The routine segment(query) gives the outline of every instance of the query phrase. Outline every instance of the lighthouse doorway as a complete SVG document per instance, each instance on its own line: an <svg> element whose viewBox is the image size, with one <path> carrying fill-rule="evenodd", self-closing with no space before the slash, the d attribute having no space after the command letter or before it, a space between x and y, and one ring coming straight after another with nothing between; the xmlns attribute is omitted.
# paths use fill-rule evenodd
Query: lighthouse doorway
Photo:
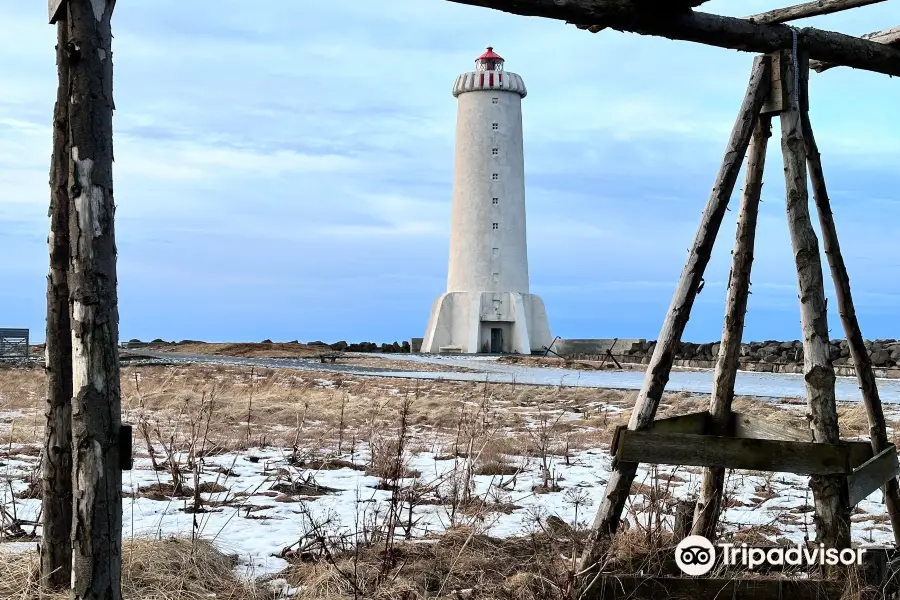
<svg viewBox="0 0 900 600"><path fill-rule="evenodd" d="M498 353L502 352L503 342L503 332L502 328L491 328L490 349L490 353Z"/></svg>

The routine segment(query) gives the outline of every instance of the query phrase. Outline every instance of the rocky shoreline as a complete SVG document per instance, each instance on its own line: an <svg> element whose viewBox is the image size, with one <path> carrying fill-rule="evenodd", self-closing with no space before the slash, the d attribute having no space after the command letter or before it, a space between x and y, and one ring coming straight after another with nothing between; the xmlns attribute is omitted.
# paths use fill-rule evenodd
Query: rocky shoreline
<svg viewBox="0 0 900 600"><path fill-rule="evenodd" d="M739 361L741 370L778 373L802 373L804 356L802 342L798 340L786 341L767 340L742 344ZM886 378L900 378L900 341L893 339L866 341L866 346L877 377ZM674 367L710 369L714 368L720 342L697 343L682 342L675 356ZM831 356L837 376L856 376L852 362L847 341L842 338L829 341ZM613 353L617 360L624 364L648 364L656 345L655 341L634 342L630 347ZM581 360L603 360L601 355L576 354L566 358Z"/></svg>

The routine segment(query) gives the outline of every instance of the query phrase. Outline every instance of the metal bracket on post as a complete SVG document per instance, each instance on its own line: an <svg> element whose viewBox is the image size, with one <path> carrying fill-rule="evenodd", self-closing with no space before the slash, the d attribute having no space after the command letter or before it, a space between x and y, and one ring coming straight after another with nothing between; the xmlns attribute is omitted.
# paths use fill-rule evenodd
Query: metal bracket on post
<svg viewBox="0 0 900 600"><path fill-rule="evenodd" d="M133 466L132 433L132 425L121 424L118 437L120 458L120 466L121 470L126 471L132 470Z"/></svg>
<svg viewBox="0 0 900 600"><path fill-rule="evenodd" d="M48 8L49 10L49 23L52 25L56 23L62 16L66 7L66 0L48 0L49 4Z"/></svg>

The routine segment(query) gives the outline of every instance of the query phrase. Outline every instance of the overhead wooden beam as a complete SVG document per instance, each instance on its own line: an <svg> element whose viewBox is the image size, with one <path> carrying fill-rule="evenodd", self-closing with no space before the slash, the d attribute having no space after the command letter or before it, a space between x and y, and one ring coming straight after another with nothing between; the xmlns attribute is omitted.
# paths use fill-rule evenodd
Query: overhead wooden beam
<svg viewBox="0 0 900 600"><path fill-rule="evenodd" d="M778 9L746 17L745 19L762 24L775 24L810 17L834 13L863 6L884 2L886 0L816 0L814 1Z"/></svg>
<svg viewBox="0 0 900 600"><path fill-rule="evenodd" d="M594 25L646 35L651 35L756 53L769 53L793 48L794 33L812 58L865 70L900 76L900 50L879 43L842 34L808 27L796 30L781 24L768 25L753 23L744 19L690 11L684 11L648 17L640 4L626 0L448 0L455 3L490 8L518 15L543 17L578 24Z"/></svg>
<svg viewBox="0 0 900 600"><path fill-rule="evenodd" d="M900 26L887 29L866 34L860 36L861 39L866 39L875 42L900 48ZM810 60L809 67L817 72L821 72L841 65L833 63L816 60Z"/></svg>

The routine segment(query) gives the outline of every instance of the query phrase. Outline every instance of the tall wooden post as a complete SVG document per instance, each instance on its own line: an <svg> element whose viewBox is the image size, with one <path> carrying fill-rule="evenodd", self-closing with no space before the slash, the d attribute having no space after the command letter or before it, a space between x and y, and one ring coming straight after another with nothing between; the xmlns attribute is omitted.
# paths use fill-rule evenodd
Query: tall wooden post
<svg viewBox="0 0 900 600"><path fill-rule="evenodd" d="M749 149L744 189L738 219L732 266L727 293L724 327L716 364L709 411L712 418L713 428L712 434L724 435L730 417L736 376L738 370L741 344L750 285L758 211L761 195L765 160L772 119L771 115L761 115L756 125ZM692 534L705 536L712 541L715 537L715 528L721 508L725 472L724 468L705 468L704 474L695 510Z"/></svg>
<svg viewBox="0 0 900 600"><path fill-rule="evenodd" d="M68 180L70 193L69 220L71 262L69 276L72 304L73 397L72 416L73 464L72 599L121 599L121 476L118 437L121 424L121 408L118 349L118 324L116 258L112 165L113 161L113 80L111 20L116 0L68 0L70 103L69 109Z"/></svg>
<svg viewBox="0 0 900 600"><path fill-rule="evenodd" d="M884 414L870 357L866 348L856 315L851 292L849 276L842 256L825 181L821 158L813 133L807 110L802 110L801 114L810 178L822 234L823 244L836 290L836 297L843 328L846 336L868 418L871 445L876 456L888 447L888 439ZM900 488L896 477L889 480L883 489L885 501L892 525L895 543L900 545ZM807 88L801 80L801 98L807 98Z"/></svg>
<svg viewBox="0 0 900 600"><path fill-rule="evenodd" d="M821 260L817 238L811 222L807 184L806 152L802 130L799 82L808 76L808 56L800 49L795 57L791 51L780 52L781 80L790 101L781 114L782 142L787 198L786 208L798 279L804 358L804 376L811 428L816 442L836 444L840 442L835 395L835 375L830 356L826 307ZM849 511L843 497L843 479L839 476L814 476L809 480L814 499L817 541L831 548L844 548L850 545L850 526Z"/></svg>
<svg viewBox="0 0 900 600"><path fill-rule="evenodd" d="M715 239L731 196L759 114L769 88L769 57L758 57L754 62L749 85L727 147L725 156L701 220L695 239L663 325L628 425L631 430L645 429L651 425L668 379L676 351L711 254ZM613 470L604 495L604 499L597 513L581 564L580 572L592 569L603 556L610 538L617 529L630 487L635 476L638 464L619 461Z"/></svg>
<svg viewBox="0 0 900 600"><path fill-rule="evenodd" d="M67 272L70 257L68 227L68 154L67 150L69 94L68 25L63 17L57 24L57 42L58 92L53 118L53 153L50 172L50 232L48 238L50 261L47 290L46 338L45 354L46 366L46 422L42 466L42 542L40 547L42 584L47 588L60 589L67 587L71 578L72 468L71 429L72 369L71 337Z"/></svg>

